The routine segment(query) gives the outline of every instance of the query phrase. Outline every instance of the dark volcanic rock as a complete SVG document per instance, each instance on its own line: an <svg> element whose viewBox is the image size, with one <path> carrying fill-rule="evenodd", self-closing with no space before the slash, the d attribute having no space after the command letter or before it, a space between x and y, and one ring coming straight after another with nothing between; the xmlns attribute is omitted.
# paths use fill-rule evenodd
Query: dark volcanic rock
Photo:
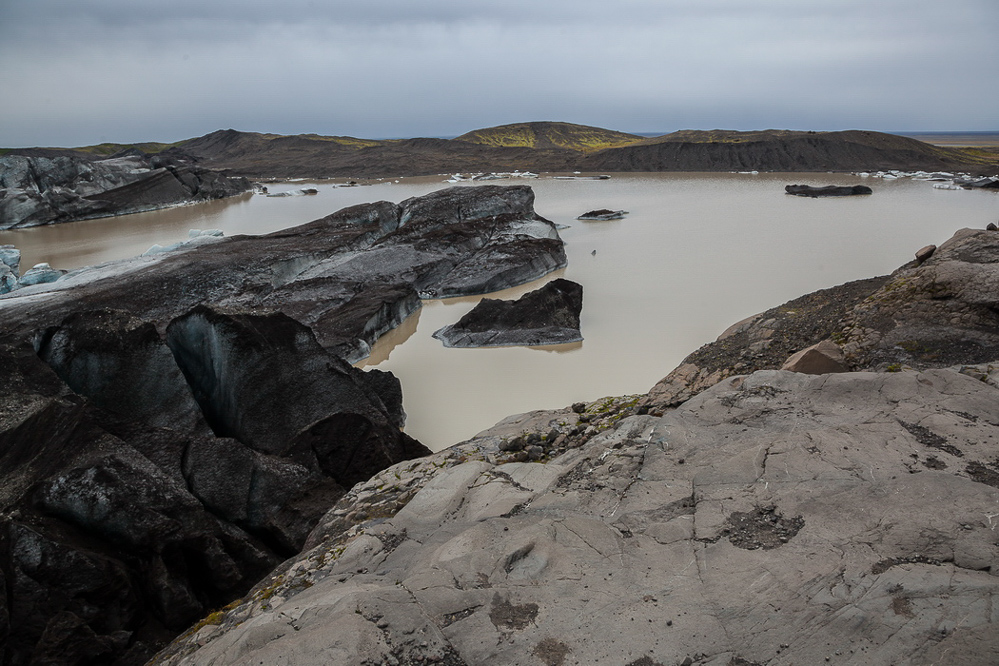
<svg viewBox="0 0 999 666"><path fill-rule="evenodd" d="M583 339L579 329L583 290L582 285L563 279L557 279L515 301L484 299L456 323L442 328L434 333L433 337L439 339L448 347L469 347L515 345L544 345L577 342Z"/></svg>
<svg viewBox="0 0 999 666"><path fill-rule="evenodd" d="M224 313L201 306L168 326L168 348L152 325L116 311L78 313L37 336L36 348L6 339L0 358L6 389L0 398L0 507L0 570L7 582L1 606L9 610L9 635L3 663L84 663L91 659L144 661L152 649L205 613L244 593L280 560L298 551L319 517L351 486L395 462L430 453L398 429L403 420L399 382L387 373L365 374L322 349L308 328L281 314Z"/></svg>
<svg viewBox="0 0 999 666"><path fill-rule="evenodd" d="M871 188L863 185L845 186L814 186L799 184L792 184L785 187L786 193L789 194L814 198L823 197L835 197L861 195L868 195L873 193Z"/></svg>
<svg viewBox="0 0 999 666"><path fill-rule="evenodd" d="M607 209L598 209L589 211L577 217L578 220L591 221L604 221L622 219L627 213L627 211L621 210L614 211Z"/></svg>
<svg viewBox="0 0 999 666"><path fill-rule="evenodd" d="M148 158L140 153L95 161L67 156L51 158L8 155L0 157L0 229L20 228L149 210L189 201L201 201L232 196L251 190L250 182L243 178L229 178L209 170L164 157Z"/></svg>
<svg viewBox="0 0 999 666"><path fill-rule="evenodd" d="M278 313L261 315L219 311L200 306L168 325L166 340L202 411L217 435L236 438L257 451L272 454L287 454L294 437L304 429L332 416L330 406L335 404L337 413L347 413L363 422L357 429L364 431L366 437L382 437L396 440L405 437L399 430L405 419L393 392L388 400L398 412L390 414L377 392L384 387L380 382L368 383L366 374L322 349L309 329L288 316ZM337 440L337 446L346 451L345 458L351 458L360 442L341 436Z"/></svg>
<svg viewBox="0 0 999 666"><path fill-rule="evenodd" d="M122 418L140 420L154 427L167 427L184 432L207 432L206 424L168 347L164 345L154 325L121 311L104 310L75 313L60 324L43 332L35 343L39 356L49 364L74 392L87 398L96 406L116 414Z"/></svg>

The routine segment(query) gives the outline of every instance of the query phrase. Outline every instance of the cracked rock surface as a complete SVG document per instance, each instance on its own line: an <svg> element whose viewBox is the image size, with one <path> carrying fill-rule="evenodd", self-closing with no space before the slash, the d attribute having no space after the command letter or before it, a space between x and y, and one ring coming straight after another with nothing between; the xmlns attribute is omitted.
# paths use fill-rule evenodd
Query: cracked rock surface
<svg viewBox="0 0 999 666"><path fill-rule="evenodd" d="M583 440L575 427L587 409L525 415L433 456L396 465L351 490L316 528L303 554L286 562L235 606L213 615L158 656L156 664L615 664L637 666L688 664L992 664L999 660L999 637L993 626L999 595L999 388L951 368L919 372L807 375L784 371L761 371L725 380L660 417L645 414L607 421ZM512 462L503 447L513 437L548 428L572 432L540 462Z"/></svg>

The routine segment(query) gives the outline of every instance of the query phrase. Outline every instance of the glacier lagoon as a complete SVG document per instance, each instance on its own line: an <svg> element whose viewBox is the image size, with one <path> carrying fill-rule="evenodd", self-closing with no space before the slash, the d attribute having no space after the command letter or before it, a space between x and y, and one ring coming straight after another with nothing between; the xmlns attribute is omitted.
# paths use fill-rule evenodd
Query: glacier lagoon
<svg viewBox="0 0 999 666"><path fill-rule="evenodd" d="M999 220L999 193L934 189L929 182L905 178L891 180L842 174L725 174L614 174L608 180L524 179L488 181L492 184L527 183L534 187L536 212L562 226L569 266L540 281L488 296L512 299L558 276L583 284L582 343L534 348L447 349L430 334L463 316L479 298L425 301L423 308L377 342L370 357L357 365L392 371L402 380L408 432L435 451L467 438L510 414L646 391L690 353L736 321L811 291L890 272L910 259L921 246L941 243L962 227L982 228ZM132 215L0 233L0 244L12 243L22 251L22 270L42 261L64 270L140 254L154 244L167 245L187 238L189 228L220 228L226 235L266 233L317 219L346 206L377 200L398 201L452 185L439 176L376 180L358 187L342 187L342 181L267 183L271 193L314 187L320 192L312 196L269 197L254 195ZM787 196L783 186L792 183L819 185L867 184L875 190L871 196L819 199ZM576 216L597 208L630 211L622 220L578 222Z"/></svg>

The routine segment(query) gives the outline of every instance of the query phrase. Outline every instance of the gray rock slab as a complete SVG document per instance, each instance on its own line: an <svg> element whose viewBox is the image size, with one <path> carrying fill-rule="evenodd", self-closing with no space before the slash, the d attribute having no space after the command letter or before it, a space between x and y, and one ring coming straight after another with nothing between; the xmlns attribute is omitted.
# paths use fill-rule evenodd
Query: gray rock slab
<svg viewBox="0 0 999 666"><path fill-rule="evenodd" d="M329 515L366 514L365 518L323 538L269 583L271 595L261 586L195 641L183 638L160 657L168 664L207 664L266 661L293 654L298 664L322 663L332 649L347 663L536 664L813 664L990 663L999 647L994 625L999 550L994 534L999 521L999 395L994 386L951 369L918 372L816 375L771 370L727 379L661 417L638 416L625 419L545 464L496 464L493 434L419 461L395 465L347 495ZM389 495L408 500L403 508L387 509Z"/></svg>

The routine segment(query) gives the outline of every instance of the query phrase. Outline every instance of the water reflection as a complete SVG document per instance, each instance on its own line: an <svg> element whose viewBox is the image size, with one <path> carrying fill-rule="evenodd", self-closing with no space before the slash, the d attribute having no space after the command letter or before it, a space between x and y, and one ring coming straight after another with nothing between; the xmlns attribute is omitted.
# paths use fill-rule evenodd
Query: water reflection
<svg viewBox="0 0 999 666"><path fill-rule="evenodd" d="M389 359L392 351L405 342L417 332L422 307L409 316L398 326L380 337L372 346L370 356L354 365L361 368L375 366Z"/></svg>
<svg viewBox="0 0 999 666"><path fill-rule="evenodd" d="M583 346L583 341L578 341L578 342L558 344L556 345L546 345L528 346L527 349L552 353L567 354L581 350Z"/></svg>

